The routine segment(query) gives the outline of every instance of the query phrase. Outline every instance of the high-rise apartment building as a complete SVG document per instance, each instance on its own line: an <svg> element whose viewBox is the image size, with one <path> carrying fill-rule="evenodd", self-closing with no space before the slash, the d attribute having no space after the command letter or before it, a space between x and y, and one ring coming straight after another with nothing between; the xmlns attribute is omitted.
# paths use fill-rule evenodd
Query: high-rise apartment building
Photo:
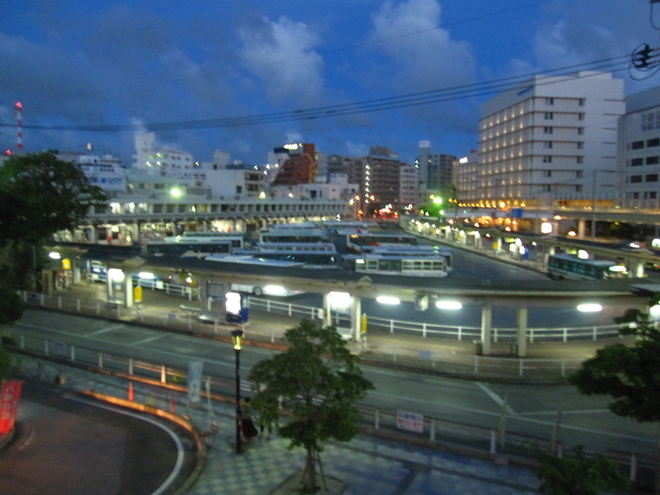
<svg viewBox="0 0 660 495"><path fill-rule="evenodd" d="M460 191L462 200L476 200L488 207L498 206L502 207L535 206L552 199L583 200L593 197L596 179L609 174L599 171L615 171L617 158L617 119L624 114L623 80L613 78L610 73L580 72L569 76L547 77L538 76L494 98L483 105L479 136L479 163L476 169L476 187L473 198L463 196L469 191Z"/></svg>

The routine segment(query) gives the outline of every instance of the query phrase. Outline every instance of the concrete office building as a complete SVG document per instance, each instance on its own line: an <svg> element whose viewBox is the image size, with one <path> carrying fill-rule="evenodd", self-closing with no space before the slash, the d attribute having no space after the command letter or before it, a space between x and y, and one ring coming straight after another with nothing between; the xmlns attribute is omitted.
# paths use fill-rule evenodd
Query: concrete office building
<svg viewBox="0 0 660 495"><path fill-rule="evenodd" d="M431 141L419 141L418 157L414 166L418 169L420 186L420 194L427 192L439 193L444 194L452 190L453 178L453 164L457 157L451 155L431 152Z"/></svg>
<svg viewBox="0 0 660 495"><path fill-rule="evenodd" d="M613 177L619 186L617 190L617 199L623 199L626 206L634 206L642 208L659 208L660 201L660 86L631 95L626 98L626 115L620 118L619 122L618 159L618 173Z"/></svg>
<svg viewBox="0 0 660 495"><path fill-rule="evenodd" d="M482 201L486 207L532 207L552 204L555 200L574 201L589 201L609 174L601 171L615 171L617 166L617 120L625 111L623 80L613 78L610 73L580 72L569 76L548 77L538 76L494 98L483 105L479 136L479 164L476 171L477 186L473 198L464 197L461 190L460 199Z"/></svg>

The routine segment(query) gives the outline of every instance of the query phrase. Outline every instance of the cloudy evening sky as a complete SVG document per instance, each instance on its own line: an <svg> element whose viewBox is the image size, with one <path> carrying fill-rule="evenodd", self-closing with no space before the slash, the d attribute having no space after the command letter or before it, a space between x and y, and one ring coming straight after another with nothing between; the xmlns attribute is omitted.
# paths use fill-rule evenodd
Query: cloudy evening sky
<svg viewBox="0 0 660 495"><path fill-rule="evenodd" d="M660 26L660 3L652 16L649 0L333 0L186 0L142 0L93 2L80 0L25 0L5 3L0 25L0 148L14 150L16 141L14 102L23 102L23 141L26 152L48 148L80 152L91 141L96 150L120 155L129 165L133 149L133 129L156 129L158 144L192 152L198 161L209 161L215 148L231 153L232 158L251 164L266 162L268 151L289 141L311 142L328 154L364 156L371 145L387 146L407 162L415 160L419 140L430 140L434 152L461 155L476 147L480 104L525 75L601 67L626 80L627 94L660 85L660 75L629 73L629 56L642 42L660 47L660 32L652 29L651 20Z"/></svg>

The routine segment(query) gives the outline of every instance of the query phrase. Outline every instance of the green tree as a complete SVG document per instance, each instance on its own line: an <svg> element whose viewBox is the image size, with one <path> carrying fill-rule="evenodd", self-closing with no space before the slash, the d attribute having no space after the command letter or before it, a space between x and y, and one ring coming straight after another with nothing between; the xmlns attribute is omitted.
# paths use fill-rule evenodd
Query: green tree
<svg viewBox="0 0 660 495"><path fill-rule="evenodd" d="M53 151L13 156L0 167L0 247L0 277L17 290L29 287L32 275L40 267L42 244L50 235L60 230L71 229L84 222L90 207L105 208L108 198L101 188L91 185L80 167L76 164L59 160Z"/></svg>
<svg viewBox="0 0 660 495"><path fill-rule="evenodd" d="M303 447L306 451L306 462L304 470L304 490L311 493L316 491L316 462L325 442L330 439L347 442L357 434L360 415L354 402L365 397L367 392L374 387L372 383L363 377L358 364L358 358L347 349L346 343L333 327L323 327L309 320L302 320L299 325L286 331L285 338L288 345L287 351L260 362L252 368L248 378L252 382L255 392L251 402L252 408L259 412L263 421L275 422L280 414L280 403L285 404L289 418L278 430L279 434L290 441L288 448Z"/></svg>
<svg viewBox="0 0 660 495"><path fill-rule="evenodd" d="M33 244L43 240L56 231L72 228L84 222L90 206L105 207L108 198L101 188L90 184L82 169L76 164L59 160L52 151L20 156L11 156L0 169L0 193L3 199L0 203L0 245L4 245L8 240L23 241Z"/></svg>
<svg viewBox="0 0 660 495"><path fill-rule="evenodd" d="M615 322L621 326L619 331L622 336L635 336L634 344L630 345L619 343L609 345L597 351L595 356L583 362L579 370L569 376L568 381L577 387L580 392L587 395L610 395L614 399L608 406L615 415L632 418L640 422L656 422L660 421L660 339L660 333L650 319L648 313L639 309L630 309L621 317L615 318ZM655 493L660 495L660 454L656 462ZM659 300L657 296L650 300L649 307L657 304Z"/></svg>
<svg viewBox="0 0 660 495"><path fill-rule="evenodd" d="M606 490L618 490L625 489L628 485L628 481L618 468L615 463L603 456L598 455L592 458L585 457L582 446L577 446L571 454L560 457L547 453L542 454L539 459L539 465L535 472L541 481L540 492L552 495L598 495L601 489Z"/></svg>

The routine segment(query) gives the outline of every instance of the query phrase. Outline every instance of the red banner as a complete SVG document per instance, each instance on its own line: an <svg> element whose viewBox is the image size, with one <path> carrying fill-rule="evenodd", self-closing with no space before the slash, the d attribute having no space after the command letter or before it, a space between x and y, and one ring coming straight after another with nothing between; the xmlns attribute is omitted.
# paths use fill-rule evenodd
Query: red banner
<svg viewBox="0 0 660 495"><path fill-rule="evenodd" d="M4 380L1 385L0 392L0 434L7 434L11 432L13 428L17 412L19 399L21 394L22 382L14 380Z"/></svg>

